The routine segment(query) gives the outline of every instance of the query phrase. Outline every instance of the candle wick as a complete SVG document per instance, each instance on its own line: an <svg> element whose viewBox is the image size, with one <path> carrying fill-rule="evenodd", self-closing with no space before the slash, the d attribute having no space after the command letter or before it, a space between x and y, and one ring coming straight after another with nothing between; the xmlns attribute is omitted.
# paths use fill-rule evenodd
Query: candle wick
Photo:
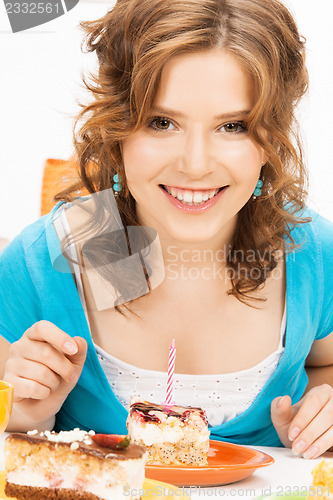
<svg viewBox="0 0 333 500"><path fill-rule="evenodd" d="M171 348L173 348L174 350L175 346L175 339L172 340Z"/></svg>

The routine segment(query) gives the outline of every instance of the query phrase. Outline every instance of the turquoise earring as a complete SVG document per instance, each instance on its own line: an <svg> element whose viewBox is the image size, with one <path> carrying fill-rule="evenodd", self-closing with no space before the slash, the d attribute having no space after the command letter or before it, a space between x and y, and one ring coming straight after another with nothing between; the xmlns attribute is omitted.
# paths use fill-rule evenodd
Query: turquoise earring
<svg viewBox="0 0 333 500"><path fill-rule="evenodd" d="M115 196L118 196L119 193L122 189L122 187L118 173L113 176L114 186L113 184L113 189L115 193Z"/></svg>
<svg viewBox="0 0 333 500"><path fill-rule="evenodd" d="M260 178L257 182L256 187L254 190L253 194L253 198L254 200L262 194L262 193L261 189L263 185L263 182Z"/></svg>

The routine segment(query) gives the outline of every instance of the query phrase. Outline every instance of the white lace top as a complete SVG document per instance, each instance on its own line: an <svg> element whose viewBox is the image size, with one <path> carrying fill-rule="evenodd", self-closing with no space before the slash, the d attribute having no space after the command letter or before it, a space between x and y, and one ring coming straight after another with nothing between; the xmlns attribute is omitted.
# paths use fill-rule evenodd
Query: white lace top
<svg viewBox="0 0 333 500"><path fill-rule="evenodd" d="M175 403L182 405L199 406L205 409L210 427L219 425L235 417L245 411L253 402L275 371L284 351L284 339L286 323L286 305L285 305L279 345L276 351L256 365L248 369L226 374L201 375L175 374L173 397ZM128 408L130 397L135 395L157 403L161 403L165 400L167 373L138 368L116 358L102 349L99 345L94 344L103 370L117 398L124 407ZM69 233L69 227L64 210L58 210L59 214L54 221L57 233L60 238ZM80 272L77 265L73 265L73 269L81 302L89 325ZM73 257L77 257L73 247Z"/></svg>

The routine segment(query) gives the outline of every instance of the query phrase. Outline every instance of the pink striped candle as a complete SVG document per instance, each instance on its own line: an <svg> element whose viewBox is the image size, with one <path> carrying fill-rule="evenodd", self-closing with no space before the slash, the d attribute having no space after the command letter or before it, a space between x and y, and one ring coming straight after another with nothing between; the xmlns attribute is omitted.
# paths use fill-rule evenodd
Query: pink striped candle
<svg viewBox="0 0 333 500"><path fill-rule="evenodd" d="M176 351L175 344L175 340L173 339L170 347L169 356L168 368L167 381L167 388L166 395L165 406L171 406L172 404L172 396L174 380L175 363Z"/></svg>

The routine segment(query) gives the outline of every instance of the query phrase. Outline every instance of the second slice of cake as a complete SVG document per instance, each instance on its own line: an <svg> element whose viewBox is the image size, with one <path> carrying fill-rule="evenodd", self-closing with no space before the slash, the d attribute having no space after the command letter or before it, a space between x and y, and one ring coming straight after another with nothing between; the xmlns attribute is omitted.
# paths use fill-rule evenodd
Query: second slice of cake
<svg viewBox="0 0 333 500"><path fill-rule="evenodd" d="M148 464L183 465L202 466L207 465L207 459L209 447L209 433L207 419L204 410L195 407L169 406L160 405L132 397L127 422L128 431L132 442L146 447L148 454Z"/></svg>
<svg viewBox="0 0 333 500"><path fill-rule="evenodd" d="M72 431L50 432L40 433L33 431L28 434L18 433L12 433L6 438L5 443L6 494L22 500L30 499L43 500L120 500L124 499L133 500L139 499L144 479L144 470L147 453L144 448L133 444L126 444L126 448L110 449L108 444L111 438L117 437L124 442L127 438L123 436L97 435L92 431L88 433L78 429Z"/></svg>

